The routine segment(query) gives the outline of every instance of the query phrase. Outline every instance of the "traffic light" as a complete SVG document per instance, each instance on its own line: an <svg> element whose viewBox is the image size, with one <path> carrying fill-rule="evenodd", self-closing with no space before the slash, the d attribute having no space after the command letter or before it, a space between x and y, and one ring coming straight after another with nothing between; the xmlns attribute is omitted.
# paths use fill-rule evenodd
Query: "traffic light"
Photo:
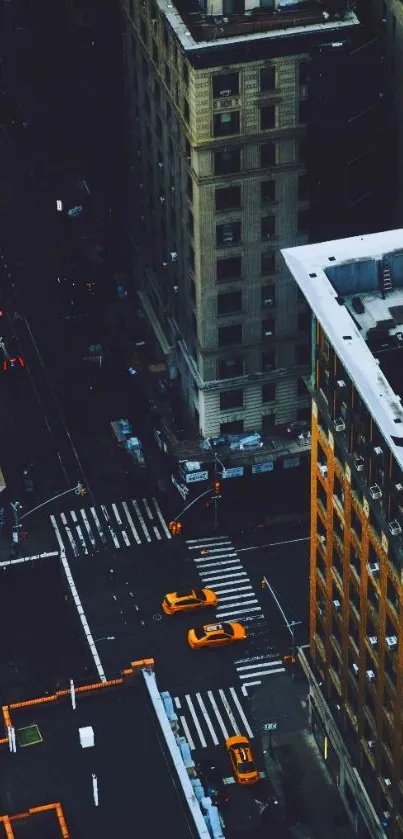
<svg viewBox="0 0 403 839"><path fill-rule="evenodd" d="M215 494L216 496L219 495L220 491L220 482L219 480L215 480L213 485Z"/></svg>
<svg viewBox="0 0 403 839"><path fill-rule="evenodd" d="M82 486L80 488L80 494L81 496L85 496L87 493L86 487Z"/></svg>
<svg viewBox="0 0 403 839"><path fill-rule="evenodd" d="M168 523L168 528L171 535L180 535L182 531L182 523L178 521L173 520Z"/></svg>

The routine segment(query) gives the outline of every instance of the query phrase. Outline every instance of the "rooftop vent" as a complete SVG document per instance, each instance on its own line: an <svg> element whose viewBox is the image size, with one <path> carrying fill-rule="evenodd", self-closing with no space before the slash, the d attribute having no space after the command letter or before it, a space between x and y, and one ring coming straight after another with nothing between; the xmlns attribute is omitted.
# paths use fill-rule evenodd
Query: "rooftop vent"
<svg viewBox="0 0 403 839"><path fill-rule="evenodd" d="M360 297L355 295L352 299L351 303L352 307L357 314L362 314L365 312L365 308Z"/></svg>

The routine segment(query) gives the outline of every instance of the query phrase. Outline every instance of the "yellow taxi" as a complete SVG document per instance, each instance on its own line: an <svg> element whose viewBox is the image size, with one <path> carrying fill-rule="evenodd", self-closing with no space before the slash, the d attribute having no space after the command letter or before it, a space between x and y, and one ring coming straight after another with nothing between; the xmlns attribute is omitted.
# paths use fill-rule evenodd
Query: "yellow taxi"
<svg viewBox="0 0 403 839"><path fill-rule="evenodd" d="M228 752L232 770L238 784L255 784L259 779L259 773L253 758L250 744L248 738L240 734L226 739L226 747Z"/></svg>
<svg viewBox="0 0 403 839"><path fill-rule="evenodd" d="M186 612L194 609L206 607L213 607L218 604L218 600L217 596L213 590L206 588L201 589L193 589L186 593L172 592L165 595L162 602L162 608L166 615L171 615L180 612Z"/></svg>
<svg viewBox="0 0 403 839"><path fill-rule="evenodd" d="M223 646L238 641L244 640L247 636L246 630L242 623L235 622L219 623L209 624L197 629L190 629L188 633L188 643L192 649L196 649L204 647L216 647Z"/></svg>

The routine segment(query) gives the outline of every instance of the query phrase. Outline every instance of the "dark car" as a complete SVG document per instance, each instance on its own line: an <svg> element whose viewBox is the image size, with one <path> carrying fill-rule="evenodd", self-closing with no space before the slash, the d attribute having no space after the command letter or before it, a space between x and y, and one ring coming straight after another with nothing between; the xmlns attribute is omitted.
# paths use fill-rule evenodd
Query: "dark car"
<svg viewBox="0 0 403 839"><path fill-rule="evenodd" d="M223 782L222 775L220 771L216 765L206 760L204 760L197 763L196 768L197 773L201 781L207 796L211 798L213 804L219 806L228 803L229 798L226 787Z"/></svg>

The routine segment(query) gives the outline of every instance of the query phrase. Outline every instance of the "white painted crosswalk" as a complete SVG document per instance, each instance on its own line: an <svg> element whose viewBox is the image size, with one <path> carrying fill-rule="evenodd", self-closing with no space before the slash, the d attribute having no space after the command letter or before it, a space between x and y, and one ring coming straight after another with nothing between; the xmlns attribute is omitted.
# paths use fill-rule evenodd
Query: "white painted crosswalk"
<svg viewBox="0 0 403 839"><path fill-rule="evenodd" d="M243 657L236 660L235 665L239 677L242 683L242 694L246 696L249 688L261 685L262 679L285 671L279 652L272 645L270 629L267 625L263 610L255 593L250 579L243 567L233 543L225 536L187 540L187 548L196 566L203 585L214 589L218 597L218 605L216 609L217 618L221 621L230 620L238 620L246 625L248 632L247 646L242 646Z"/></svg>
<svg viewBox="0 0 403 839"><path fill-rule="evenodd" d="M245 700L242 692L238 694L235 687L227 687L174 697L175 708L181 728L192 750L217 746L229 737L235 734L246 734L249 738L253 738L254 732L248 719L247 708L243 704Z"/></svg>
<svg viewBox="0 0 403 839"><path fill-rule="evenodd" d="M77 509L51 515L50 520L59 540L63 543L67 553L78 558L90 555L100 549L110 548L117 550L137 545L163 541L172 538L157 500L154 496L148 499L133 499Z"/></svg>

